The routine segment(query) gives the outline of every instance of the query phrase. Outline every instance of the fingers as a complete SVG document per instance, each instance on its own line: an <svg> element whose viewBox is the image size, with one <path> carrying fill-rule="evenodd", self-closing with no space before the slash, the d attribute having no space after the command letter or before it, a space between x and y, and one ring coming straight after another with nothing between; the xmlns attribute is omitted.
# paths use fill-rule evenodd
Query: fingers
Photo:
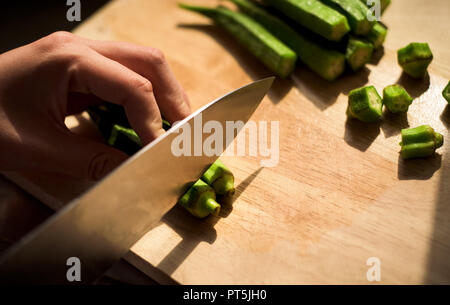
<svg viewBox="0 0 450 305"><path fill-rule="evenodd" d="M102 99L108 101L124 106L128 118L132 127L137 133L144 144L148 144L163 133L161 115L153 91L153 85L149 80L115 61L105 57L88 48L76 61L74 61L69 69L70 77L70 91L88 94L93 94Z"/></svg>
<svg viewBox="0 0 450 305"><path fill-rule="evenodd" d="M154 85L154 92L159 108L166 119L171 123L184 118L191 113L189 102L187 96L178 81L177 81L163 55L159 50L147 47L144 47L122 42L114 42L98 41L83 39L88 46L103 55L126 66L149 80Z"/></svg>
<svg viewBox="0 0 450 305"><path fill-rule="evenodd" d="M67 131L63 133L59 132L55 134L55 139L49 139L50 143L54 143L47 153L43 163L45 163L45 170L59 173L79 178L91 180L99 180L109 173L127 159L127 155L120 151L101 143L78 136Z"/></svg>
<svg viewBox="0 0 450 305"><path fill-rule="evenodd" d="M95 106L104 103L104 100L94 95L76 92L69 92L67 99L67 107L65 115L71 115L80 113L87 109L90 106Z"/></svg>

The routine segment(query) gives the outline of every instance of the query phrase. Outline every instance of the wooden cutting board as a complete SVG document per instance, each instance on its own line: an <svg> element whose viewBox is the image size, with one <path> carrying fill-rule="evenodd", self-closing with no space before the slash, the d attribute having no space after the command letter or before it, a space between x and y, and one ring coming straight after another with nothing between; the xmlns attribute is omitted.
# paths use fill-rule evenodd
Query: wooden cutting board
<svg viewBox="0 0 450 305"><path fill-rule="evenodd" d="M359 283L366 284L367 260L372 257L380 258L381 266L381 283L450 283L450 145L446 142L435 156L423 160L401 161L398 154L401 128L429 123L449 141L450 108L440 94L450 77L450 56L448 22L450 4L449 0L395 0L382 18L390 29L384 51L377 53L372 63L359 73L343 77L334 83L325 82L301 65L289 80L277 80L251 120L280 121L280 152L278 166L271 168L261 168L258 157L221 157L236 175L237 192L233 201L224 206L220 216L197 221L178 206L170 211L157 226L136 243L126 257L129 262L161 282L171 280L184 284L230 284ZM271 74L223 32L211 25L207 19L176 8L175 1L117 0L110 3L76 29L75 33L88 38L127 41L161 49L188 94L195 109L233 89ZM351 89L371 83L381 92L383 87L398 82L403 84L416 99L407 115L386 115L382 123L368 125L346 119L347 94ZM6 173L10 178L53 208L59 208L91 185L82 181L33 173ZM402 76L396 61L396 50L412 41L429 41L435 57L431 65L429 79L414 81ZM68 124L91 136L96 132L84 117L68 119ZM217 1L190 1L213 6Z"/></svg>

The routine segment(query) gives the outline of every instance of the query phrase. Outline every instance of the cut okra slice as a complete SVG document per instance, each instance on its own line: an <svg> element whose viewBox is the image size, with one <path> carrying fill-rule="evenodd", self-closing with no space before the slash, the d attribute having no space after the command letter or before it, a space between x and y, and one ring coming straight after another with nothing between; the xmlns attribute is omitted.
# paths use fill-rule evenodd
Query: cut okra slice
<svg viewBox="0 0 450 305"><path fill-rule="evenodd" d="M407 74L415 78L420 78L426 76L427 69L433 58L433 55L429 46L427 43L411 43L405 47L398 50L398 63Z"/></svg>
<svg viewBox="0 0 450 305"><path fill-rule="evenodd" d="M199 218L203 218L211 214L216 216L219 214L221 206L216 200L216 195L213 188L199 178L177 202L194 216Z"/></svg>
<svg viewBox="0 0 450 305"><path fill-rule="evenodd" d="M384 88L383 93L383 104L393 113L403 112L407 112L409 107L413 100L411 96L408 93L401 85L395 84Z"/></svg>
<svg viewBox="0 0 450 305"><path fill-rule="evenodd" d="M140 139L133 129L125 127L115 124L112 128L110 135L107 141L109 145L126 153L131 155L137 152L142 146Z"/></svg>
<svg viewBox="0 0 450 305"><path fill-rule="evenodd" d="M444 89L442 93L443 97L447 100L448 103L450 103L450 80L449 82L445 88Z"/></svg>
<svg viewBox="0 0 450 305"><path fill-rule="evenodd" d="M375 49L379 48L383 45L387 35L387 28L378 22L376 22L372 28L367 36L367 38L373 45Z"/></svg>
<svg viewBox="0 0 450 305"><path fill-rule="evenodd" d="M435 151L435 150L443 145L443 135L434 131L434 129L428 125L423 125L415 128L405 129L404 128L401 132L402 141L400 142L401 150L401 155L403 159L407 159L425 157L431 156Z"/></svg>
<svg viewBox="0 0 450 305"><path fill-rule="evenodd" d="M370 61L374 50L373 44L363 39L354 37L350 37L348 43L346 51L346 59L349 65L353 71L357 71Z"/></svg>
<svg viewBox="0 0 450 305"><path fill-rule="evenodd" d="M208 168L201 178L205 182L213 188L217 194L226 196L230 196L234 194L235 190L234 185L234 177L231 171L218 159Z"/></svg>
<svg viewBox="0 0 450 305"><path fill-rule="evenodd" d="M355 118L363 122L372 122L376 121L380 119L382 115L382 100L380 96L374 86L367 86L350 91L348 99L347 116L351 118Z"/></svg>

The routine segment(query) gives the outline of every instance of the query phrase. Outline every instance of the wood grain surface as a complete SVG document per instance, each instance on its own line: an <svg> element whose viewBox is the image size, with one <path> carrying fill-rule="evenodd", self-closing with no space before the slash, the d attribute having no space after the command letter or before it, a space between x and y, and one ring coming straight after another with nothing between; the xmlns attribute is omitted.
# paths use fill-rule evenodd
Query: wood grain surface
<svg viewBox="0 0 450 305"><path fill-rule="evenodd" d="M233 200L225 205L220 215L203 220L194 219L181 208L175 206L162 220L160 224L133 246L125 258L135 266L161 282L173 281L184 284L234 284L369 283L366 277L368 257L378 257L381 262L381 283L450 283L450 145L446 142L434 157L420 160L402 161L399 156L400 129L427 123L449 138L450 108L440 94L450 78L450 33L448 29L449 0L394 0L382 18L390 29L384 50L377 52L371 64L358 73L346 75L334 83L325 82L301 65L288 80L278 80L253 116L252 121L279 121L279 164L272 168L261 168L258 157L221 157L235 174L237 191ZM225 33L200 16L178 9L175 1L117 0L110 3L76 29L75 34L94 39L126 41L161 48L177 77L185 88L195 109L233 89L271 74ZM382 123L367 124L346 120L347 93L352 89L368 84L374 85L381 93L384 86L400 82L415 99L407 115L384 114ZM91 185L83 182L43 176L35 173L6 173L11 179L54 208L58 208ZM427 79L416 81L402 75L396 59L396 50L412 41L429 42L434 55ZM94 132L85 118L70 118L69 126L80 125L88 135ZM188 0L193 3L218 4L213 0Z"/></svg>

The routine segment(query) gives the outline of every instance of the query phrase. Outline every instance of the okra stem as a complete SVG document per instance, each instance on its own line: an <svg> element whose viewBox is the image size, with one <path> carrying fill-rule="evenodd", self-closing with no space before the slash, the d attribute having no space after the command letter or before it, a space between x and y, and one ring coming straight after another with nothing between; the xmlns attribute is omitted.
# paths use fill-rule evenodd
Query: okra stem
<svg viewBox="0 0 450 305"><path fill-rule="evenodd" d="M199 218L203 218L211 214L218 215L220 211L221 206L216 201L216 195L213 189L207 184L203 181L199 179L192 185L184 195L183 194L177 203L182 206L187 210L193 215Z"/></svg>
<svg viewBox="0 0 450 305"><path fill-rule="evenodd" d="M217 24L223 28L228 32L243 46L255 56L277 75L283 78L287 77L294 70L297 57L296 53L272 34L260 24L244 14L238 13L223 7L213 8L194 6L180 3L179 7L202 14L212 19Z"/></svg>
<svg viewBox="0 0 450 305"><path fill-rule="evenodd" d="M401 132L402 141L400 142L401 150L401 155L403 159L407 159L425 157L431 156L435 151L435 150L443 145L443 135L434 131L434 129L428 125L423 125L415 128L405 129L404 128Z"/></svg>
<svg viewBox="0 0 450 305"><path fill-rule="evenodd" d="M205 171L206 172L202 175L201 179L214 188L215 192L220 195L229 196L233 195L235 191L234 184L234 177L231 171L218 159Z"/></svg>

